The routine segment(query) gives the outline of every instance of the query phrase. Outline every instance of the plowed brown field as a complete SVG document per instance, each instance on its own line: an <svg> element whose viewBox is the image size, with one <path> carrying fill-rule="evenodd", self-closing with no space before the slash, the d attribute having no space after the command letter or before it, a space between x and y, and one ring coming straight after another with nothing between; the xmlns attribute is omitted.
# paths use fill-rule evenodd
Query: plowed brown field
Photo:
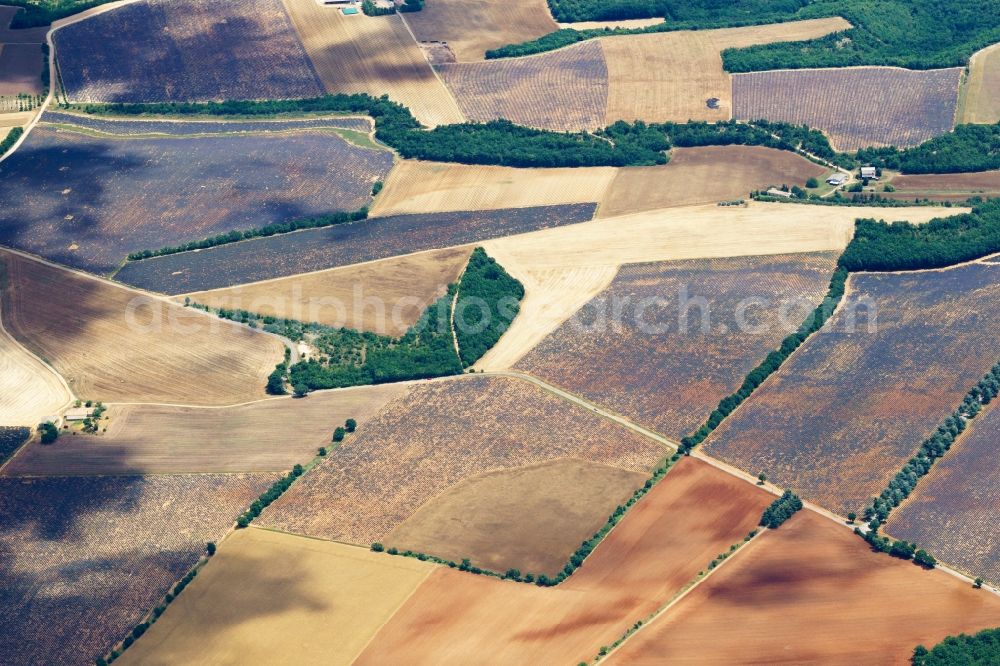
<svg viewBox="0 0 1000 666"><path fill-rule="evenodd" d="M447 285L455 281L464 269L471 251L470 245L439 250L216 290L197 292L174 298L181 303L187 296L194 302L218 308L243 309L260 314L326 324L337 327L343 326L384 335L399 336L415 323L428 304L445 293Z"/></svg>
<svg viewBox="0 0 1000 666"><path fill-rule="evenodd" d="M0 260L6 267L2 315L5 328L11 335L64 376L78 397L113 402L166 402L210 405L231 404L263 397L266 378L282 357L283 347L278 338L237 325L94 278L89 278L2 250Z"/></svg>
<svg viewBox="0 0 1000 666"><path fill-rule="evenodd" d="M486 50L532 40L559 29L558 24L552 19L545 0L439 0L433 3L427 3L421 11L405 15L405 20L418 40L422 42L445 42L459 62L482 60Z"/></svg>
<svg viewBox="0 0 1000 666"><path fill-rule="evenodd" d="M436 76L401 17L397 15L370 17L360 14L345 17L339 7L322 5L313 0L282 0L317 73L328 93L367 93L377 97L387 93L392 100L409 108L418 120L429 126L462 122L465 118L450 92Z"/></svg>
<svg viewBox="0 0 1000 666"><path fill-rule="evenodd" d="M744 537L757 523L761 512L774 496L693 458L683 458L646 497L637 503L577 572L559 586L547 589L497 580L443 568L435 571L382 629L359 658L358 664L412 663L433 664L506 663L573 664L592 659L601 645L610 644L638 619L643 618L672 597L719 553Z"/></svg>
<svg viewBox="0 0 1000 666"><path fill-rule="evenodd" d="M151 629L120 659L122 664L162 665L185 663L349 664L382 625L434 568L416 560L381 556L360 548L252 528L235 532L221 546L216 556Z"/></svg>
<svg viewBox="0 0 1000 666"><path fill-rule="evenodd" d="M102 474L135 474L283 471L312 459L320 446L330 446L332 431L350 417L362 424L391 400L406 393L407 385L395 384L315 392L304 399L280 398L235 407L217 408L197 408L142 405L113 406L108 410L107 433L62 438L55 445L29 444L3 469L4 476Z"/></svg>
<svg viewBox="0 0 1000 666"><path fill-rule="evenodd" d="M912 564L871 551L864 541L840 525L809 511L802 511L776 530L765 533L664 615L642 629L605 662L609 664L779 663L868 664L906 664L916 645L934 646L943 637L1000 625L1000 599L940 571L926 571Z"/></svg>
<svg viewBox="0 0 1000 666"><path fill-rule="evenodd" d="M971 197L977 196L985 198L1000 197L1000 170L973 173L951 174L901 175L891 178L891 184L897 190L893 193L879 193L883 196L905 200L917 198L938 201L964 201Z"/></svg>

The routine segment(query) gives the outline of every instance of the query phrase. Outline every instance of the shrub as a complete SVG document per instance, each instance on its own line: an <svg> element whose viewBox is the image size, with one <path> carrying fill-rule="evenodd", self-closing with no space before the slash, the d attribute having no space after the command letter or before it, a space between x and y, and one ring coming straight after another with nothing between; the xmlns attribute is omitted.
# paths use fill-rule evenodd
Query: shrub
<svg viewBox="0 0 1000 666"><path fill-rule="evenodd" d="M40 434L40 440L42 444L50 444L56 441L59 435L59 431L53 423L49 422L46 422L39 425L38 427Z"/></svg>
<svg viewBox="0 0 1000 666"><path fill-rule="evenodd" d="M332 435L332 442L337 443L342 442L345 437L345 429L338 426L334 431Z"/></svg>

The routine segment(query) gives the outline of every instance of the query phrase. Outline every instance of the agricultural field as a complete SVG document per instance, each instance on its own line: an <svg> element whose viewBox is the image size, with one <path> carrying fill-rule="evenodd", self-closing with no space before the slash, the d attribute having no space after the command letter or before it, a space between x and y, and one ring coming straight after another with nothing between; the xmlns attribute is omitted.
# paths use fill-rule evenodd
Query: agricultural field
<svg viewBox="0 0 1000 666"><path fill-rule="evenodd" d="M853 235L856 217L923 222L940 215L941 209L929 207L890 208L805 206L751 202L746 207L690 206L596 220L571 226L483 242L486 251L527 287L519 314L501 340L476 365L477 369L502 370L509 368L540 341L609 285L620 265L645 262L844 250Z"/></svg>
<svg viewBox="0 0 1000 666"><path fill-rule="evenodd" d="M314 0L282 0L326 93L367 93L377 97L387 93L392 100L407 106L420 122L429 126L462 122L465 117L448 90L436 76L400 15L373 17L362 15L344 16L338 7L322 5Z"/></svg>
<svg viewBox="0 0 1000 666"><path fill-rule="evenodd" d="M44 42L48 27L41 27L25 29L12 29L9 27L20 8L12 6L0 6L0 43L40 43Z"/></svg>
<svg viewBox="0 0 1000 666"><path fill-rule="evenodd" d="M16 95L21 93L34 94L41 94L43 90L41 76L43 65L43 60L40 43L19 44L5 43L0 42L0 95Z"/></svg>
<svg viewBox="0 0 1000 666"><path fill-rule="evenodd" d="M961 68L919 71L885 67L854 67L812 70L783 70L733 75L733 117L743 120L763 119L803 124L824 131L838 150L851 151L871 146L912 146L950 131L954 125Z"/></svg>
<svg viewBox="0 0 1000 666"><path fill-rule="evenodd" d="M127 263L116 275L116 279L141 288L172 294L213 289L425 251L474 243L484 240L586 221L593 217L595 204L573 204L489 211L472 211L392 216L369 219L355 223L274 236L221 246L198 252L190 252Z"/></svg>
<svg viewBox="0 0 1000 666"><path fill-rule="evenodd" d="M57 126L68 125L118 137L129 137L151 135L171 137L213 134L257 134L267 132L293 132L305 130L342 129L368 133L374 129L371 118L364 116L327 116L300 118L237 120L203 119L172 119L168 117L99 117L76 113L48 110L44 115L43 122Z"/></svg>
<svg viewBox="0 0 1000 666"><path fill-rule="evenodd" d="M77 397L108 402L164 402L207 405L226 405L263 397L267 377L283 354L283 344L275 337L109 283L51 266L7 251L0 251L0 273L3 277L2 318L7 332L34 354L50 363L67 381Z"/></svg>
<svg viewBox="0 0 1000 666"><path fill-rule="evenodd" d="M631 625L665 603L713 559L751 531L773 496L695 459L683 458L651 492L635 506L575 573L558 587L545 589L476 576L446 568L435 570L373 639L356 664L413 663L477 663L486 655L495 663L573 664L592 660L601 646L612 643Z"/></svg>
<svg viewBox="0 0 1000 666"><path fill-rule="evenodd" d="M883 196L897 199L910 200L917 198L935 201L946 201L961 202L973 197L991 198L1000 196L1000 170L982 172L950 174L896 175L889 180L895 192L889 193L879 193Z"/></svg>
<svg viewBox="0 0 1000 666"><path fill-rule="evenodd" d="M391 533L431 501L462 482L489 473L506 472L548 461L571 458L645 475L669 452L665 447L566 402L523 380L495 377L465 377L419 385L388 406L260 516L262 526L301 534L365 545L387 539ZM566 560L579 543L592 534L594 515L581 524L566 523L562 514L550 512L530 513L524 509L548 501L536 495L525 497L520 511L515 506L493 507L506 519L518 515L518 533L551 533L549 541L502 542L493 538L497 514L473 515L446 499L438 501L438 512L458 509L459 514L450 520L465 519L479 534L463 536L469 546L479 546L482 550L462 555L475 562L506 561L521 553L532 561ZM409 532L410 537L432 543L436 534L417 517L418 528ZM592 497L588 502L596 509L603 501ZM619 476L616 470L610 470L611 484ZM476 446L468 446L473 432ZM596 517L607 517L603 509Z"/></svg>
<svg viewBox="0 0 1000 666"><path fill-rule="evenodd" d="M457 562L472 554L477 554L477 565L501 573L511 568L555 576L567 562L566 544L572 538L568 533L589 535L598 531L618 506L623 504L648 479L645 474L572 458L564 458L518 468L484 474L464 480L430 500L385 537L385 542L403 550L428 553ZM524 515L558 515L559 526L552 520L523 521Z"/></svg>
<svg viewBox="0 0 1000 666"><path fill-rule="evenodd" d="M599 39L606 60L608 75L608 101L605 124L610 124L618 120L645 120L650 122L699 120L714 121L731 119L733 110L731 77L723 70L721 53L723 49L778 42L814 39L851 26L839 17L750 27L603 37ZM709 108L708 99L715 99L717 108Z"/></svg>
<svg viewBox="0 0 1000 666"><path fill-rule="evenodd" d="M1000 44L996 44L974 54L969 63L969 72L959 99L958 123L984 123L988 124L1000 122L1000 70Z"/></svg>
<svg viewBox="0 0 1000 666"><path fill-rule="evenodd" d="M435 568L420 561L375 554L361 548L252 528L233 533L222 545L212 561L150 630L122 656L121 664L227 663L232 661L284 664L293 654L297 663L349 664L381 626Z"/></svg>
<svg viewBox="0 0 1000 666"><path fill-rule="evenodd" d="M0 653L8 663L87 664L125 636L199 558L207 542L222 538L238 516L274 479L274 474L170 476L52 477L41 479L0 478L0 549L6 560L0 571Z"/></svg>
<svg viewBox="0 0 1000 666"><path fill-rule="evenodd" d="M286 471L313 458L321 446L330 447L333 430L352 417L361 425L389 402L407 392L406 385L396 384L314 392L307 399L279 398L226 408L180 407L161 405L111 405L101 422L102 432L96 435L80 434L61 438L48 446L35 441L20 452L2 471L5 476L207 473Z"/></svg>
<svg viewBox="0 0 1000 666"><path fill-rule="evenodd" d="M994 403L973 421L970 428L956 443L943 459L937 462L930 474L919 482L915 491L900 507L893 511L884 529L895 537L916 542L935 556L975 577L981 576L995 585L1000 584L1000 467L996 452L997 437L1000 430L1000 408Z"/></svg>
<svg viewBox="0 0 1000 666"><path fill-rule="evenodd" d="M70 266L101 274L112 273L130 252L155 249L218 234L342 210L356 210L369 202L372 183L385 177L392 165L392 153L358 148L329 131L315 130L287 134L282 131L255 134L227 133L236 123L219 124L213 133L211 123L198 123L203 134L194 137L170 136L126 138L133 121L125 126L125 135L92 134L44 125L35 128L23 146L0 166L0 198L6 203L0 215L0 242ZM167 133L184 123L159 123ZM117 121L97 121L108 128L116 128Z"/></svg>
<svg viewBox="0 0 1000 666"><path fill-rule="evenodd" d="M378 216L456 211L487 210L568 204L598 203L619 171L613 167L556 168L517 168L502 166L469 165L411 160L401 160L395 164L372 208L372 214Z"/></svg>
<svg viewBox="0 0 1000 666"><path fill-rule="evenodd" d="M596 129L605 125L609 79L603 51L597 40L591 40L558 50L527 57L494 60L472 63L439 64L436 69L455 96L464 113L470 120L485 121L504 118L519 124L544 129L574 131Z"/></svg>
<svg viewBox="0 0 1000 666"><path fill-rule="evenodd" d="M193 302L216 308L241 309L267 316L320 323L335 327L346 327L396 337L403 335L419 318L426 308L445 293L448 285L456 281L466 266L472 250L471 245L425 252L350 266L209 291L196 292L174 298L177 302L188 298Z"/></svg>
<svg viewBox="0 0 1000 666"><path fill-rule="evenodd" d="M43 419L58 412L69 403L72 397L64 384L56 374L28 352L9 336L0 323L0 426L36 425ZM0 286L3 282L2 266L0 267Z"/></svg>
<svg viewBox="0 0 1000 666"><path fill-rule="evenodd" d="M604 662L612 664L713 663L907 663L916 644L932 646L946 636L1000 625L1000 599L940 571L925 571L914 564L871 551L865 542L847 529L811 511L801 511L778 529L764 533L671 609L638 632Z"/></svg>
<svg viewBox="0 0 1000 666"><path fill-rule="evenodd" d="M420 12L405 14L404 19L419 42L445 42L454 59L461 63L483 60L485 51L510 44L514 44L536 39L560 28L552 18L545 0L440 0L434 3L427 3Z"/></svg>
<svg viewBox="0 0 1000 666"><path fill-rule="evenodd" d="M22 445L26 443L31 436L31 431L28 427L22 426L14 426L0 425L0 465L3 465Z"/></svg>
<svg viewBox="0 0 1000 666"><path fill-rule="evenodd" d="M515 367L573 392L677 440L696 429L723 397L737 390L747 373L803 321L824 296L837 259L833 252L640 264L623 267L609 286L528 353Z"/></svg>
<svg viewBox="0 0 1000 666"><path fill-rule="evenodd" d="M74 102L146 102L315 97L324 90L280 0L242 0L238 2L177 2L173 0L141 0L59 28L53 35L59 69L68 99Z"/></svg>
<svg viewBox="0 0 1000 666"><path fill-rule="evenodd" d="M598 209L598 217L611 217L661 208L746 199L751 191L786 184L804 186L809 177L820 179L830 171L794 153L758 146L708 146L672 149L670 162L666 166L620 168L607 189Z"/></svg>
<svg viewBox="0 0 1000 666"><path fill-rule="evenodd" d="M787 487L837 513L860 512L919 447L920 442L960 404L967 391L993 366L1000 354L1000 340L995 335L1000 319L996 306L1000 293L1000 264L974 263L950 269L899 274L855 274L850 278L844 303L819 334L812 337L711 436L707 443L707 452L751 473L765 472L774 483Z"/></svg>

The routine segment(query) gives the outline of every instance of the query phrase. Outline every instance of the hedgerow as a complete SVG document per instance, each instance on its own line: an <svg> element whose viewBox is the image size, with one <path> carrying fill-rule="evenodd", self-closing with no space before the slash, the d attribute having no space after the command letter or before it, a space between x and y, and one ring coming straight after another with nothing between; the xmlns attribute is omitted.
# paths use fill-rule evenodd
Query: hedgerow
<svg viewBox="0 0 1000 666"><path fill-rule="evenodd" d="M519 312L519 303L525 293L523 285L509 274L481 248L475 248L458 284L455 311L453 317L455 334L463 367L467 367L473 364L495 345Z"/></svg>
<svg viewBox="0 0 1000 666"><path fill-rule="evenodd" d="M14 127L9 131L7 135L0 143L0 158L20 139L24 132L23 127Z"/></svg>
<svg viewBox="0 0 1000 666"><path fill-rule="evenodd" d="M777 499L772 502L764 511L760 520L759 525L772 529L776 529L798 511L803 508L802 500L790 490L785 490L783 494Z"/></svg>
<svg viewBox="0 0 1000 666"><path fill-rule="evenodd" d="M914 650L911 662L914 666L988 666L1000 663L1000 628L982 630L974 635L961 634L957 636L949 636L928 651L924 646L917 646Z"/></svg>

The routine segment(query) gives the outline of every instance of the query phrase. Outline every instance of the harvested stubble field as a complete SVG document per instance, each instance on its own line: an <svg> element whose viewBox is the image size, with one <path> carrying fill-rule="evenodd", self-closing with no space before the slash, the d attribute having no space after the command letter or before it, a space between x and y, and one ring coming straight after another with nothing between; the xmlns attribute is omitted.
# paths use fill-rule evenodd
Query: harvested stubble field
<svg viewBox="0 0 1000 666"><path fill-rule="evenodd" d="M71 400L71 396L63 383L55 373L26 351L9 336L0 323L0 426L36 425L44 418L55 414ZM0 264L0 286L2 283L2 264ZM6 295L0 292L0 299L6 300Z"/></svg>
<svg viewBox="0 0 1000 666"><path fill-rule="evenodd" d="M750 27L605 37L599 39L607 65L609 86L606 125L618 120L675 121L702 120L713 121L730 119L733 107L731 77L723 70L721 52L725 49L784 41L808 40L851 27L846 21L837 17ZM718 108L712 109L706 104L709 98L718 98Z"/></svg>
<svg viewBox="0 0 1000 666"><path fill-rule="evenodd" d="M369 640L431 572L435 566L417 560L385 557L361 548L253 528L234 532L221 546L211 562L155 624L122 658L121 664L242 663L350 664Z"/></svg>
<svg viewBox="0 0 1000 666"><path fill-rule="evenodd" d="M913 494L890 515L884 530L895 537L916 542L937 557L975 577L980 576L996 585L1000 585L1000 459L997 455L998 434L1000 430L1000 404L994 403L973 421L970 429L953 446L950 452L934 466L929 476L921 480Z"/></svg>
<svg viewBox="0 0 1000 666"><path fill-rule="evenodd" d="M472 246L464 246L425 252L334 269L216 290L199 292L176 297L177 302L189 297L194 302L217 308L240 309L261 314L360 330L398 337L415 324L428 305L445 294L448 285L456 281L468 262Z"/></svg>
<svg viewBox="0 0 1000 666"><path fill-rule="evenodd" d="M517 168L502 166L480 166L410 160L401 160L395 164L372 208L373 215L389 215L479 210L491 210L577 203L600 202L619 169L612 167L556 168Z"/></svg>
<svg viewBox="0 0 1000 666"><path fill-rule="evenodd" d="M733 75L733 117L743 120L763 119L804 124L824 131L838 150L851 151L870 146L912 146L952 130L954 123L961 68L919 71L885 67L853 67L811 70L783 70Z"/></svg>
<svg viewBox="0 0 1000 666"><path fill-rule="evenodd" d="M672 149L670 162L666 166L621 168L607 189L598 209L598 217L609 217L668 207L746 199L751 191L784 184L804 186L809 177L822 178L829 170L793 153L759 146L709 146Z"/></svg>
<svg viewBox="0 0 1000 666"><path fill-rule="evenodd" d="M602 645L610 644L635 622L669 600L709 562L755 527L762 511L774 496L693 458L683 458L647 496L636 504L576 573L558 587L546 589L476 576L445 568L437 569L381 630L358 659L357 664L413 663L456 664L479 663L486 654L493 663L580 663L592 659Z"/></svg>
<svg viewBox="0 0 1000 666"><path fill-rule="evenodd" d="M566 402L523 380L493 377L466 377L420 385L385 409L262 514L260 525L302 534L365 545L382 540L428 502L463 481L482 475L564 458L575 458L632 472L646 473L668 453L665 447ZM532 561L566 560L581 541L591 535L592 517L582 524L564 521L564 516L549 511L534 513L514 510L521 533L551 532L545 541L503 542L496 539L490 516L464 516L484 533L466 536L469 546L478 545L482 550L463 554L474 562L505 561L522 554ZM540 497L523 498L527 506L538 506ZM601 500L592 498L593 506L600 506Z"/></svg>
<svg viewBox="0 0 1000 666"><path fill-rule="evenodd" d="M750 202L747 207L694 206L615 217L483 243L489 254L526 285L526 295L517 318L502 338L475 366L482 369L501 370L508 368L609 284L621 264L688 259L843 250L853 235L855 217L923 222L940 215L940 209L928 207L902 208L823 207Z"/></svg>
<svg viewBox="0 0 1000 666"><path fill-rule="evenodd" d="M0 95L16 95L21 93L34 94L40 94L43 89L41 78L43 63L43 58L40 44L5 44L0 41Z"/></svg>
<svg viewBox="0 0 1000 666"><path fill-rule="evenodd" d="M116 275L116 279L139 287L170 294L178 294L224 287L409 254L422 251L464 245L485 240L586 221L593 217L595 204L566 205L485 211L473 211L393 216L368 219L360 222L273 236L221 246L198 252L189 252L128 263Z"/></svg>
<svg viewBox="0 0 1000 666"><path fill-rule="evenodd" d="M28 480L0 478L0 551L6 558L0 572L0 651L6 663L89 664L129 632L187 570L197 562L208 541L218 540L229 530L237 516L275 479L273 474L236 475L61 477Z"/></svg>
<svg viewBox="0 0 1000 666"><path fill-rule="evenodd" d="M960 105L957 123L982 123L991 124L1000 121L1000 43L975 53L969 61L969 71L960 100Z"/></svg>
<svg viewBox="0 0 1000 666"><path fill-rule="evenodd" d="M444 42L460 63L483 60L485 51L510 44L515 44L536 39L560 28L552 18L545 0L440 0L435 3L427 3L420 12L406 14L404 19L420 42Z"/></svg>
<svg viewBox="0 0 1000 666"><path fill-rule="evenodd" d="M392 165L392 153L358 148L330 132L315 130L292 133L235 134L215 133L194 137L127 138L86 134L43 126L35 128L20 149L0 165L0 198L5 204L0 215L0 242L75 267L101 274L112 273L130 252L159 248L239 229L247 229L340 210L356 210L369 202L372 183L385 177Z"/></svg>
<svg viewBox="0 0 1000 666"><path fill-rule="evenodd" d="M881 196L907 200L917 198L938 201L964 201L971 197L979 196L985 198L1000 197L1000 170L972 173L952 174L899 175L892 178L891 183L896 191L892 193L880 193Z"/></svg>
<svg viewBox="0 0 1000 666"><path fill-rule="evenodd" d="M824 296L837 259L833 253L697 260L635 265L622 268L609 287L540 343L515 366L676 439L696 429L723 397L737 389L748 372L810 313Z"/></svg>
<svg viewBox="0 0 1000 666"><path fill-rule="evenodd" d="M108 430L98 435L83 434L61 438L51 445L31 444L4 468L3 475L12 476L203 473L283 471L312 459L320 446L330 446L332 431L350 417L362 424L390 401L406 393L406 385L396 384L314 392L307 399L281 398L224 408L202 408L149 405L112 405L107 412L110 421L100 423Z"/></svg>
<svg viewBox="0 0 1000 666"><path fill-rule="evenodd" d="M279 0L241 0L237 2L178 2L174 0L145 0L116 8L58 29L53 35L60 72L67 97L74 102L144 102L313 97L323 93L322 86Z"/></svg>
<svg viewBox="0 0 1000 666"><path fill-rule="evenodd" d="M372 120L367 117L343 116L331 116L266 120L235 120L148 118L133 118L123 117L107 118L55 111L46 111L42 119L43 123L63 125L67 124L101 133L117 136L159 135L178 136L208 134L229 134L275 132L290 132L309 129L346 129L369 133L373 128Z"/></svg>
<svg viewBox="0 0 1000 666"><path fill-rule="evenodd" d="M708 452L750 473L765 472L769 478L842 515L861 511L916 451L921 441L960 404L965 394L1000 358L1000 339L994 334L1000 325L1000 265L974 263L947 270L897 274L856 274L850 278L848 295L824 329L809 340L713 434L707 445Z"/></svg>
<svg viewBox="0 0 1000 666"><path fill-rule="evenodd" d="M409 518L392 530L383 541L401 550L429 553L457 562L473 553L477 565L501 573L511 568L554 576L563 568L568 558L566 529L555 526L552 520L523 521L526 515L549 515L584 536L598 531L618 506L623 504L648 479L645 474L571 458L565 458L513 469L483 474L460 482L427 502Z"/></svg>
<svg viewBox="0 0 1000 666"><path fill-rule="evenodd" d="M603 51L597 40L592 40L554 51L520 58L501 59L474 63L440 64L436 68L455 96L464 113L470 120L485 121L502 118L527 126L555 130L593 130L605 125L609 79Z"/></svg>
<svg viewBox="0 0 1000 666"><path fill-rule="evenodd" d="M86 277L2 250L0 254L0 268L6 271L3 284L2 317L8 333L36 355L50 363L68 382L78 397L113 402L166 402L186 404L227 405L263 397L267 376L282 357L284 345L275 337L164 301L154 300L135 291L94 278Z"/></svg>
<svg viewBox="0 0 1000 666"><path fill-rule="evenodd" d="M862 539L832 521L810 511L801 511L778 529L762 535L664 615L639 631L606 661L610 664L712 663L831 663L844 664L877 663L907 664L916 644L931 646L948 636L1000 625L1000 599L940 571L929 572L902 560L872 552Z"/></svg>
<svg viewBox="0 0 1000 666"><path fill-rule="evenodd" d="M436 76L400 15L373 17L361 15L344 16L339 7L322 5L314 0L282 0L326 92L331 93L367 93L377 97L387 93L391 99L408 107L418 120L428 126L463 122L464 116L448 90Z"/></svg>

